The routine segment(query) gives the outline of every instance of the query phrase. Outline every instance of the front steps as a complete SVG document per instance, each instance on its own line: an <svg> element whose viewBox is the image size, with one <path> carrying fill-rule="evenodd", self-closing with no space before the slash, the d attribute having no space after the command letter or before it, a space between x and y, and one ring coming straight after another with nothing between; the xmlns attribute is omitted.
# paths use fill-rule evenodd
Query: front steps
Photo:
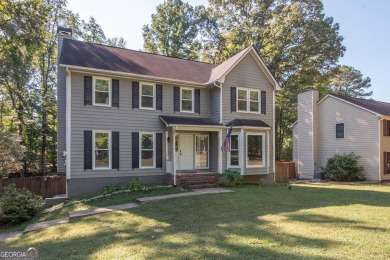
<svg viewBox="0 0 390 260"><path fill-rule="evenodd" d="M219 175L218 173L210 172L205 173L199 172L197 173L178 173L176 176L176 186L191 189L213 188L218 186L219 179ZM169 173L167 175L167 183L171 185L173 185L173 175Z"/></svg>

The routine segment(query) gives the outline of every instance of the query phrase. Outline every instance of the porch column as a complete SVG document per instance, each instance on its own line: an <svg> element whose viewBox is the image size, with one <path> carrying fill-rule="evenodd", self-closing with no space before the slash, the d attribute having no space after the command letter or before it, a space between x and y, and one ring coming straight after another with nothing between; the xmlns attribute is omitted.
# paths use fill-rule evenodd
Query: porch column
<svg viewBox="0 0 390 260"><path fill-rule="evenodd" d="M241 175L244 175L244 165L246 164L246 160L244 160L244 145L245 139L244 130L242 127L240 130L239 151L239 154L240 170Z"/></svg>
<svg viewBox="0 0 390 260"><path fill-rule="evenodd" d="M223 143L222 138L223 138L222 135L222 129L219 129L218 134L218 173L222 174L222 166L223 168L222 163L223 165L222 160L223 160L221 146L222 148L222 141Z"/></svg>
<svg viewBox="0 0 390 260"><path fill-rule="evenodd" d="M266 149L267 153L267 174L271 173L270 172L270 163L269 165L270 159L270 130L267 130L267 145Z"/></svg>
<svg viewBox="0 0 390 260"><path fill-rule="evenodd" d="M175 149L176 139L176 133L173 127L172 128L172 172L174 180L174 186L176 186L176 153Z"/></svg>

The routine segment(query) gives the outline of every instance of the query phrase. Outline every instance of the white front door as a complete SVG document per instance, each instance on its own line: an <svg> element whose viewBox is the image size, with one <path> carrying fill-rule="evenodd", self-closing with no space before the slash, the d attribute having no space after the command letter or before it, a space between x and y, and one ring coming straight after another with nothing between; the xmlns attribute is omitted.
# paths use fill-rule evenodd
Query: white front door
<svg viewBox="0 0 390 260"><path fill-rule="evenodd" d="M178 153L178 159L179 165L178 169L181 170L185 170L194 169L194 135L190 134L182 134L179 136Z"/></svg>

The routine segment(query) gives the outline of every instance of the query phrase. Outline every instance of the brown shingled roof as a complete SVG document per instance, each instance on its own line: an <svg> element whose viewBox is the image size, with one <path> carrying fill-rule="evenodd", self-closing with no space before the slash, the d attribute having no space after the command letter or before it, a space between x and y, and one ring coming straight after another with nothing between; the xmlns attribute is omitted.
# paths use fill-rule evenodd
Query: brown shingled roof
<svg viewBox="0 0 390 260"><path fill-rule="evenodd" d="M143 52L91 43L68 39L64 39L60 61L60 64L112 71L143 75L147 76L158 77L182 81L204 84L208 82L213 68L217 67L217 65L207 63L176 58L159 55Z"/></svg>
<svg viewBox="0 0 390 260"><path fill-rule="evenodd" d="M343 100L364 108L376 113L382 115L390 116L390 103L366 99L359 98L355 98L347 96L334 94L330 94L330 95Z"/></svg>

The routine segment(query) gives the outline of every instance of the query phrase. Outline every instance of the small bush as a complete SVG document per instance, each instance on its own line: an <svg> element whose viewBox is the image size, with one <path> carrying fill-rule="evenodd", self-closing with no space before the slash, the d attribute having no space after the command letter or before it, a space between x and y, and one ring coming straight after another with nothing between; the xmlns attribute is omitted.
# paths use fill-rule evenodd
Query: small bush
<svg viewBox="0 0 390 260"><path fill-rule="evenodd" d="M227 181L226 186L233 187L237 185L241 185L242 181L243 181L243 177L240 173L239 171L229 170L225 170L223 174L222 175L227 177Z"/></svg>
<svg viewBox="0 0 390 260"><path fill-rule="evenodd" d="M353 153L348 154L344 153L342 154L336 154L332 157L327 160L327 165L321 169L323 169L325 178L338 181L354 181L363 179L363 167L358 165L358 161L361 157Z"/></svg>
<svg viewBox="0 0 390 260"><path fill-rule="evenodd" d="M43 206L42 202L42 197L36 195L25 189L19 189L14 185L9 185L2 190L4 190L3 194L0 198L0 223L5 224L13 224L26 221L33 217L42 210Z"/></svg>

